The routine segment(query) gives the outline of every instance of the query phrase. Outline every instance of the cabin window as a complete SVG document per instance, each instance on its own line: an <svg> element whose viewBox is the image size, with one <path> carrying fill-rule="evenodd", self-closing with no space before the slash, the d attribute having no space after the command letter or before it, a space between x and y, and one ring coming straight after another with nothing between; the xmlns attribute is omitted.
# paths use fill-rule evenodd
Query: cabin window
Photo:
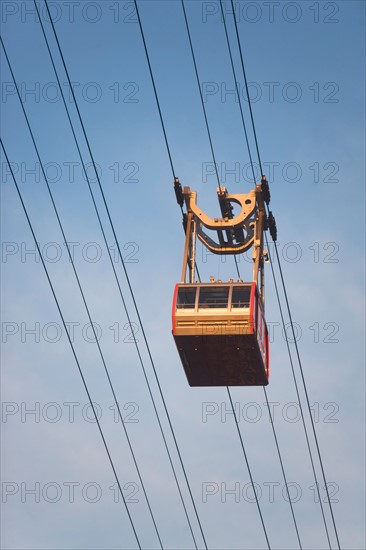
<svg viewBox="0 0 366 550"><path fill-rule="evenodd" d="M228 301L229 287L201 287L199 295L199 308L228 308Z"/></svg>
<svg viewBox="0 0 366 550"><path fill-rule="evenodd" d="M248 308L250 304L250 302L251 286L247 286L243 287L233 287L232 296L232 308Z"/></svg>
<svg viewBox="0 0 366 550"><path fill-rule="evenodd" d="M180 287L178 290L177 303L177 309L194 309L195 306L196 288L184 288Z"/></svg>

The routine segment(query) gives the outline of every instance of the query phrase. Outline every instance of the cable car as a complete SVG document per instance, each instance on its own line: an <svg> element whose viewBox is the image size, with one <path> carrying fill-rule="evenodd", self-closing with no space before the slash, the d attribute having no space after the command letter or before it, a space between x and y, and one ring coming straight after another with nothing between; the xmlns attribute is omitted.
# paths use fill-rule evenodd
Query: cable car
<svg viewBox="0 0 366 550"><path fill-rule="evenodd" d="M255 283L212 283L206 284L177 284L175 288L172 312L173 336L190 386L230 386L243 385L248 386L267 385L269 376L269 357L268 334L261 302Z"/></svg>
<svg viewBox="0 0 366 550"><path fill-rule="evenodd" d="M264 264L269 255L263 248L263 231L269 228L274 241L276 238L276 226L272 212L266 215L264 203L269 203L270 195L267 179L263 175L261 185L256 185L254 190L246 194L229 195L225 187L220 186L217 191L222 218L210 218L196 204L197 194L187 187L183 190L177 177L174 184L178 204L182 207L185 201L187 209L183 222L186 235L181 281L175 287L172 309L172 332L182 364L190 386L266 386L269 380L269 338L264 313ZM240 277L236 282L231 278L226 284L211 277L207 284L196 278L196 238L214 254L239 254L253 247L253 282L243 282ZM234 217L231 201L242 207L240 213ZM217 241L207 234L207 229L217 232Z"/></svg>

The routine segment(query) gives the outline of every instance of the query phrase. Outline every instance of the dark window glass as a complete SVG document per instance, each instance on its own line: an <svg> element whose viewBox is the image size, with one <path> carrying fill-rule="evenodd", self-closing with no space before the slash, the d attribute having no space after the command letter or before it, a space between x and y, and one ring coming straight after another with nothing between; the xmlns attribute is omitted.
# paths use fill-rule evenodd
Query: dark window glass
<svg viewBox="0 0 366 550"><path fill-rule="evenodd" d="M184 288L180 287L178 290L177 304L177 308L180 309L184 308L185 309L194 309L195 306L196 288Z"/></svg>
<svg viewBox="0 0 366 550"><path fill-rule="evenodd" d="M232 298L232 308L238 308L249 307L250 301L251 286L246 286L244 287L233 287Z"/></svg>
<svg viewBox="0 0 366 550"><path fill-rule="evenodd" d="M201 287L199 295L199 308L228 308L228 297L229 287Z"/></svg>

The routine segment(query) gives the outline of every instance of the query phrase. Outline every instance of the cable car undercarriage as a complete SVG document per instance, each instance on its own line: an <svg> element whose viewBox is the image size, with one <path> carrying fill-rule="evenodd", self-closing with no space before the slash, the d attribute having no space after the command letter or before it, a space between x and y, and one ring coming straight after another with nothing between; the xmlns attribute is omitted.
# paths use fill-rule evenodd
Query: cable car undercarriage
<svg viewBox="0 0 366 550"><path fill-rule="evenodd" d="M269 229L273 240L276 240L276 224L271 212L267 215L264 209L270 198L269 187L266 178L262 176L261 184L247 194L229 195L225 187L220 186L217 191L222 218L210 218L197 205L197 194L188 187L183 188L176 177L174 184L177 201L181 207L186 204L187 212L183 219L186 236L181 281L175 287L172 312L173 336L190 386L250 386L267 385L269 376L269 350L268 333L264 315L264 263L269 257L263 246L263 231ZM253 273L252 282L231 279L226 283L211 277L208 284L196 279L196 237L214 254L239 254L253 248ZM213 240L204 229L217 231L218 241ZM232 202L242 207L240 213L234 217Z"/></svg>

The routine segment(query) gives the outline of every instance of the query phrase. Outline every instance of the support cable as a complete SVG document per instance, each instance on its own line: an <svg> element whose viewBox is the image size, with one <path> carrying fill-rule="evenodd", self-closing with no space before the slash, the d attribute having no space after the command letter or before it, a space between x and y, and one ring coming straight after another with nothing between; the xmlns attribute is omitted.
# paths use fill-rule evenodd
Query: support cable
<svg viewBox="0 0 366 550"><path fill-rule="evenodd" d="M236 33L237 41L239 49L241 64L244 77L245 86L248 102L253 131L259 164L261 175L263 175L262 165L260 156L258 143L257 136L254 123L254 120L249 91L247 79L245 69L241 44L239 36L233 0L231 0L231 4Z"/></svg>
<svg viewBox="0 0 366 550"><path fill-rule="evenodd" d="M193 61L195 73L201 101L202 108L204 116L207 131L210 145L211 152L214 163L215 170L218 186L221 192L221 186L217 166L216 160L213 147L210 130L208 122L206 110L204 104L203 98L198 72L194 51L192 42L185 8L184 4L184 0L181 0L181 3L183 11L189 43Z"/></svg>
<svg viewBox="0 0 366 550"><path fill-rule="evenodd" d="M258 496L254 485L254 481L251 472L248 460L246 453L244 444L240 430L238 420L236 415L234 406L229 388L230 387L226 387L228 394L231 406L234 413L234 417L242 449L249 474L250 479L253 490L255 497L256 503L264 533L268 548L270 550L270 545L267 533L265 526L263 517L259 503Z"/></svg>
<svg viewBox="0 0 366 550"><path fill-rule="evenodd" d="M13 170L3 143L0 137L0 142L2 147L20 200L40 258L56 304L59 313L70 345L74 356L81 379L94 415L95 421L98 427L103 443L106 452L110 463L121 495L135 536L138 547L141 550L141 547L137 533L123 493L122 489L113 461L105 438L90 394L72 341L54 289L37 240L24 202L14 174Z"/></svg>
<svg viewBox="0 0 366 550"><path fill-rule="evenodd" d="M151 65L144 34L141 22L138 8L136 0L134 0L135 7L142 39L146 57L153 88L156 102L161 124L163 132L167 151L170 163L173 179L177 176L176 175L174 169L173 163L166 132L161 110L156 88L155 81L154 79Z"/></svg>
<svg viewBox="0 0 366 550"><path fill-rule="evenodd" d="M160 383L145 332L128 273L125 264L107 202L105 197L88 138L71 82L60 44L48 6L47 0L44 0L60 55L67 78L83 132L85 140L94 169L101 194L108 218L117 247L118 252L134 306L139 322L152 367L167 418L180 462L184 476L203 539L205 541L203 531L186 472L172 424ZM172 467L181 498L195 546L197 548L192 528L181 491L175 472L170 454L161 423L154 400L153 405L158 421ZM151 397L152 395L150 385L148 384ZM146 381L149 382L146 375L144 372Z"/></svg>
<svg viewBox="0 0 366 550"><path fill-rule="evenodd" d="M77 283L88 318L90 323L98 350L108 381L118 412L118 413L135 466L147 504L159 542L161 549L163 548L160 536L147 494L132 446L123 418L115 391L103 353L99 341L96 331L85 296L73 259L68 246L66 246L69 258ZM31 137L40 165L40 166L47 188L53 207L59 226L65 243L68 243L64 230L47 178L35 139L22 101L9 58L3 42L0 36L1 42L5 55L17 92Z"/></svg>
<svg viewBox="0 0 366 550"><path fill-rule="evenodd" d="M340 550L340 544L332 506L327 484L324 468L317 436L314 423L311 412L310 402L309 399L301 361L295 333L285 284L279 255L276 245L275 247L275 252L279 267L280 275L288 313L290 321L294 342L297 357L304 389L305 395L313 432L323 479L333 525L337 542L338 548ZM244 77L247 96L251 119L253 132L254 135L259 165L262 175L263 175L262 167L258 143L253 114L247 81L242 50L239 35L233 0L231 0L231 3L236 34L240 55L242 69ZM328 531L326 527L328 540L330 545ZM321 503L321 498L319 500Z"/></svg>
<svg viewBox="0 0 366 550"><path fill-rule="evenodd" d="M237 96L238 98L241 117L247 147L253 176L254 186L256 185L256 180L253 163L246 126L243 111L240 95L238 83L236 78L236 74L234 65L230 43L228 35L227 26L222 4L222 0L220 0L220 5L222 17L228 49L229 53L230 59Z"/></svg>
<svg viewBox="0 0 366 550"><path fill-rule="evenodd" d="M279 267L280 274L287 310L289 317L298 362L300 369L301 377L306 398L307 406L308 410L315 442L325 488L333 525L337 542L338 549L341 550L339 538L332 506L327 483L322 459L314 422L312 414L306 383L304 376L302 364L299 352L290 309L285 283L278 253L277 247L275 245L275 252ZM319 489L319 484L316 479L316 485L320 504L322 501ZM330 545L328 530L326 528L329 545ZM325 518L322 504L321 505L324 521Z"/></svg>
<svg viewBox="0 0 366 550"><path fill-rule="evenodd" d="M286 336L286 345L293 377L296 393L298 399L302 422L303 426L308 450L313 474L317 491L319 503L321 508L321 512L328 542L329 548L331 550L331 544L326 520L318 483L315 466L306 424L298 386L291 352L288 340ZM285 322L280 297L275 274L268 242L267 235L265 235L267 249L269 257L278 305L283 329L286 335ZM274 243L275 249L277 245Z"/></svg>
<svg viewBox="0 0 366 550"><path fill-rule="evenodd" d="M275 441L277 451L279 458L281 469L285 484L287 496L291 511L292 516L299 545L300 550L302 550L302 546L297 524L293 507L292 500L290 496L287 479L285 472L282 458L277 437L273 419L268 399L267 392L265 387L263 387L264 392L267 405L269 413L270 421Z"/></svg>

